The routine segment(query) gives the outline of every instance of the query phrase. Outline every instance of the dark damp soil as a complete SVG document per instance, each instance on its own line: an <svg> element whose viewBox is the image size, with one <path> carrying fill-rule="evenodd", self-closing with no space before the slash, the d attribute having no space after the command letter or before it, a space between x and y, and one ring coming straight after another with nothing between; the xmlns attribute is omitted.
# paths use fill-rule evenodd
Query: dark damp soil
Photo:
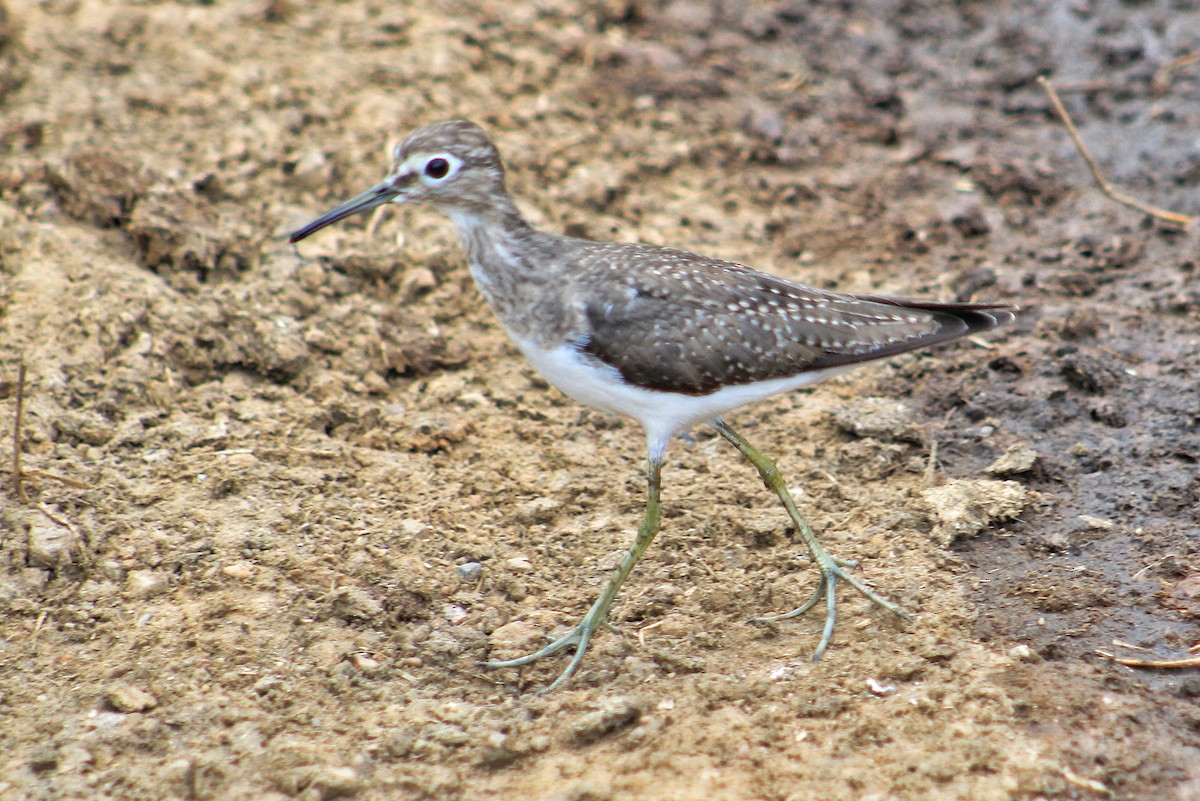
<svg viewBox="0 0 1200 801"><path fill-rule="evenodd" d="M1200 672L1122 667L1101 654L1180 660L1200 639L1200 282L1196 225L1183 230L1114 203L1098 191L1035 79L1051 75L1098 162L1120 190L1172 211L1199 215L1200 5L1194 2L951 3L615 2L210 3L0 0L0 633L0 799L480 799L1200 799ZM747 619L802 602L813 578L799 539L751 471L709 430L675 442L664 477L664 530L614 608L620 633L604 632L570 685L539 697L564 661L488 674L475 661L525 651L581 615L627 544L641 512L643 440L635 425L580 408L532 373L479 298L447 222L420 208L344 223L293 248L279 236L382 177L390 143L416 125L463 115L487 126L505 154L512 187L538 225L586 237L679 245L836 290L1019 303L1018 322L991 336L897 359L738 412L730 420L779 463L821 538L915 620L899 626L847 593L831 651L814 666L819 616L760 627ZM28 366L21 434L23 494L9 471L20 362Z"/></svg>

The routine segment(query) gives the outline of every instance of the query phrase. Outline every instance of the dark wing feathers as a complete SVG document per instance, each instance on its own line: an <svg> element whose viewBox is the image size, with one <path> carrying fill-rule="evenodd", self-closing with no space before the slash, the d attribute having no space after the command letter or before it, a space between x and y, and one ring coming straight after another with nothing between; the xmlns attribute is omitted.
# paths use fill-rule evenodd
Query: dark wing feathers
<svg viewBox="0 0 1200 801"><path fill-rule="evenodd" d="M855 296L816 290L737 265L678 251L645 247L639 258L616 265L603 245L591 257L583 280L592 274L583 311L591 334L577 345L593 357L616 368L627 381L646 388L699 395L708 394L724 386L790 376L869 361L966 336L1007 322L1015 316L1013 307L1000 304L939 303L874 296ZM626 265L637 263L636 272Z"/></svg>

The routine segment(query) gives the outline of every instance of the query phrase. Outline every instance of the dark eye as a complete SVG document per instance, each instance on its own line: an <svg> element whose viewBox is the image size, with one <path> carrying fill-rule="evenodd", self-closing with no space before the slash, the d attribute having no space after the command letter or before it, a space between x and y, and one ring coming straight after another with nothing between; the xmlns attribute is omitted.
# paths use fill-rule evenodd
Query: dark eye
<svg viewBox="0 0 1200 801"><path fill-rule="evenodd" d="M440 157L429 160L425 166L424 171L427 176L436 179L440 179L446 176L450 168L449 162L445 159Z"/></svg>

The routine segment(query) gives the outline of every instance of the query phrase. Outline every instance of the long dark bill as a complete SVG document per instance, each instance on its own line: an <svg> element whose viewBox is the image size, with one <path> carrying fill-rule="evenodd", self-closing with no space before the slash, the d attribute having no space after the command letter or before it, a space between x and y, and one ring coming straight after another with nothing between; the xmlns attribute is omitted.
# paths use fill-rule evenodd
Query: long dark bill
<svg viewBox="0 0 1200 801"><path fill-rule="evenodd" d="M391 182L386 181L374 186L294 232L289 237L289 242L294 243L331 224L351 216L367 211L390 201L400 193Z"/></svg>

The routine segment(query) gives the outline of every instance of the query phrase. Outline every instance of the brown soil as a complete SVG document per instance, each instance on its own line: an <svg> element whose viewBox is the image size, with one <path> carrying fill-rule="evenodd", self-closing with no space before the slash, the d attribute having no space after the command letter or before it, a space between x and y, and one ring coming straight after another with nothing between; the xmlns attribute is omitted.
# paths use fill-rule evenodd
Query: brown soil
<svg viewBox="0 0 1200 801"><path fill-rule="evenodd" d="M1200 66L1163 67L1197 48L1200 8L1194 1L1028 3L556 2L327 2L201 3L1 0L0 34L0 454L12 453L19 362L29 366L22 434L25 497L5 473L0 503L0 799L1024 799L1043 798L1200 799L1200 675L1128 669L1097 656L1116 639L1176 658L1200 638L1200 300L1197 232L1163 225L1100 196L1033 79L1053 74L1094 153L1120 187L1160 206L1200 214ZM419 124L460 115L493 132L530 217L551 229L599 239L671 243L839 290L1018 302L1020 320L997 335L899 359L741 411L731 420L781 464L823 540L915 618L900 626L848 594L832 649L813 665L820 615L763 627L746 619L805 599L813 573L794 530L746 465L707 429L675 443L665 475L665 529L614 609L621 633L604 632L569 686L539 697L564 660L489 674L474 663L526 649L578 618L626 545L641 512L643 440L635 424L579 408L531 372L479 299L447 222L419 208L341 224L293 248L279 236L382 177L390 140ZM1018 482L1016 521L991 512L951 526L933 488L987 490L991 477ZM889 429L855 417L862 395L903 402L911 422ZM998 477L983 471L1013 447Z"/></svg>

